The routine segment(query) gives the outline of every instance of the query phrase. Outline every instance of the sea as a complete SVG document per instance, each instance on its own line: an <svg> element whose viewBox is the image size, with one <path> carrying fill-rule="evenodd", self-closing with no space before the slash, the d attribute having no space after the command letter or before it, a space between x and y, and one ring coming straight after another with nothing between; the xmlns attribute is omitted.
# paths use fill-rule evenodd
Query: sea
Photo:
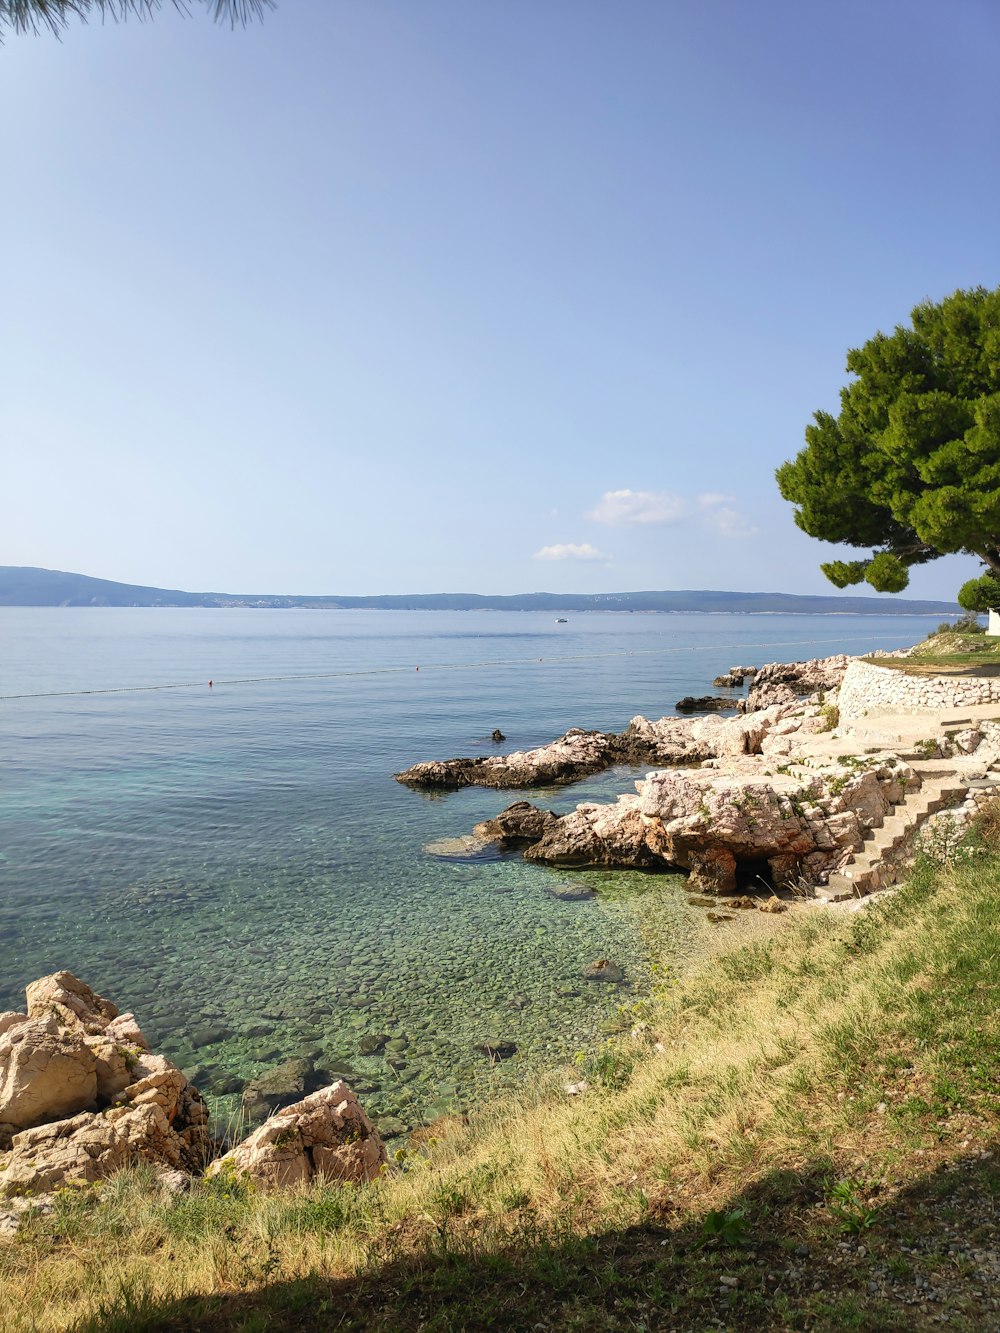
<svg viewBox="0 0 1000 1333"><path fill-rule="evenodd" d="M243 1085L292 1059L307 1058L319 1079L344 1075L389 1138L501 1092L524 1095L603 1041L657 976L680 974L710 948L711 924L688 900L683 874L552 870L510 854L448 860L425 850L428 843L462 835L515 799L530 798L559 813L628 791L641 772L620 768L568 786L522 792L476 789L425 796L394 782L392 774L420 760L495 752L493 728L505 733L504 751L536 746L575 726L621 731L633 716L664 717L683 695L713 693L712 678L730 666L895 648L923 639L938 617L599 613L477 612L99 608L0 608L0 1010L23 1008L26 983L65 968L138 1018L150 1042L196 1079L221 1125L238 1115ZM580 971L600 957L625 969L621 985L585 981ZM502 1040L517 1048L498 1061L482 1049ZM559 897L567 882L594 890L588 898Z"/></svg>

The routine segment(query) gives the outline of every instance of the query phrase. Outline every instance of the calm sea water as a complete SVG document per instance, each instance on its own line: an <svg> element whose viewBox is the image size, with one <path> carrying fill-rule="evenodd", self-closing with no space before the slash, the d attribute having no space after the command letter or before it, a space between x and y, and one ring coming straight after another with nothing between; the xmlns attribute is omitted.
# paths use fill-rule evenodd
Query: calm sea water
<svg viewBox="0 0 1000 1333"><path fill-rule="evenodd" d="M420 759L490 752L493 727L504 730L508 750L543 743L573 725L620 730L636 712L659 718L684 694L710 692L712 676L732 665L898 647L923 637L935 622L926 618L576 614L561 626L551 614L6 608L0 610L0 1009L22 1006L24 984L43 973L66 967L139 1017L152 1042L218 1094L297 1053L352 1079L372 1112L409 1125L467 1103L485 1089L558 1066L607 1027L623 992L579 979L581 966L602 955L625 965L629 993L643 990L654 954L680 967L704 947L705 921L687 902L681 877L586 871L576 876L599 891L589 902L562 902L550 892L567 874L525 864L517 855L469 862L442 861L421 850L432 839L461 834L520 795L477 790L427 798L399 786L390 774ZM612 799L636 774L619 771L567 788L528 794L562 813L581 799ZM518 1055L493 1068L475 1047L492 1036L514 1040ZM388 1052L359 1053L371 1035L389 1036Z"/></svg>

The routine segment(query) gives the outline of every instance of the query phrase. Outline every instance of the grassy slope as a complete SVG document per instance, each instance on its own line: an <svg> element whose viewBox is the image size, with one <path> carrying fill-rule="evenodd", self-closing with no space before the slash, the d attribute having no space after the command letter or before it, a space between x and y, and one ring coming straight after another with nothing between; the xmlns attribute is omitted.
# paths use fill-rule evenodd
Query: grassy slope
<svg viewBox="0 0 1000 1333"><path fill-rule="evenodd" d="M226 1183L199 1184L186 1196L164 1199L141 1173L60 1196L54 1216L34 1219L0 1254L0 1301L5 1329L457 1329L923 1328L944 1316L952 1329L979 1329L1000 1323L983 1267L1000 1231L993 1212L1000 1181L991 1153L999 1120L1000 838L988 821L970 858L942 867L925 861L894 897L851 917L806 908L783 919L775 935L718 957L694 979L662 990L632 1015L638 1031L590 1056L586 1096L482 1113L471 1126L407 1158L385 1181L364 1189L331 1186L269 1197Z"/></svg>
<svg viewBox="0 0 1000 1333"><path fill-rule="evenodd" d="M1000 638L987 636L983 627L944 625L917 645L903 658L872 656L863 660L910 674L972 675L994 675L1000 672Z"/></svg>

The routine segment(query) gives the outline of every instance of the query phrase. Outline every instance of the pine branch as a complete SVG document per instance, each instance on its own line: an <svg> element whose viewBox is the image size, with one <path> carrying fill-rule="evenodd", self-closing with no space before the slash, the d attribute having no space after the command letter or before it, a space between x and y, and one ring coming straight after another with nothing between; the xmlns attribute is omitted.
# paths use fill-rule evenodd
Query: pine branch
<svg viewBox="0 0 1000 1333"><path fill-rule="evenodd" d="M93 15L122 22L130 16L143 20L150 18L166 2L185 15L191 15L191 5L199 5L208 11L215 22L228 24L234 28L262 18L266 11L275 7L275 0L0 0L0 36L7 27L17 33L49 30L57 35L74 19L85 22Z"/></svg>

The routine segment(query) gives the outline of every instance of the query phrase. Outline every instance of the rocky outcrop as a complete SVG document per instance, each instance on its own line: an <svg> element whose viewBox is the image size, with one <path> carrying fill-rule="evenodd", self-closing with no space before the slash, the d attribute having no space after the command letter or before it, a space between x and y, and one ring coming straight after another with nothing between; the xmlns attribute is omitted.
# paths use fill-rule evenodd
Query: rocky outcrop
<svg viewBox="0 0 1000 1333"><path fill-rule="evenodd" d="M623 795L613 804L584 803L556 821L524 852L527 859L554 865L689 869L692 887L713 893L735 891L739 866L766 870L774 884L784 884L802 877L816 881L845 863L864 838L919 781L914 771L893 755L871 756L849 770L837 765L803 776L761 773L758 764L749 773L677 769L653 772L636 784L636 795Z"/></svg>
<svg viewBox="0 0 1000 1333"><path fill-rule="evenodd" d="M676 702L675 709L682 713L735 711L738 701L728 696L707 696L686 696Z"/></svg>
<svg viewBox="0 0 1000 1333"><path fill-rule="evenodd" d="M384 1143L349 1087L341 1080L279 1111L238 1146L209 1165L206 1176L234 1174L270 1186L305 1184L317 1177L339 1181L365 1182L377 1177L387 1159Z"/></svg>
<svg viewBox="0 0 1000 1333"><path fill-rule="evenodd" d="M742 686L745 680L754 678L757 674L759 668L748 666L732 666L729 671L718 676L712 681L713 685L717 687L736 688Z"/></svg>
<svg viewBox="0 0 1000 1333"><path fill-rule="evenodd" d="M549 745L510 754L423 762L394 775L398 782L419 789L453 790L472 785L503 789L567 784L617 764L641 766L690 764L728 755L765 752L762 743L766 735L782 723L785 733L823 726L815 707L784 686L778 687L789 695L773 706L756 710L752 716L723 718L712 712L703 717L666 717L653 721L637 715L622 734L573 729Z"/></svg>
<svg viewBox="0 0 1000 1333"><path fill-rule="evenodd" d="M839 688L851 659L843 654L826 658L789 663L768 663L758 670L746 699L739 701L738 706L741 712L748 713L777 704L789 704L805 696L833 691Z"/></svg>
<svg viewBox="0 0 1000 1333"><path fill-rule="evenodd" d="M505 847L516 847L529 845L540 840L557 822L557 816L526 801L519 801L501 811L496 817L475 826L473 836L482 842L493 842Z"/></svg>
<svg viewBox="0 0 1000 1333"><path fill-rule="evenodd" d="M0 1016L0 1196L45 1191L68 1181L92 1181L139 1159L190 1171L201 1169L210 1151L207 1110L199 1093L169 1060L152 1052L133 1015L122 1013L65 970L43 978L26 988L27 1013Z"/></svg>
<svg viewBox="0 0 1000 1333"><path fill-rule="evenodd" d="M457 789L472 785L500 788L514 788L567 783L600 771L614 763L626 761L628 745L621 736L611 733L573 729L548 745L527 751L517 751L510 754L423 762L393 776L398 782L417 788Z"/></svg>
<svg viewBox="0 0 1000 1333"><path fill-rule="evenodd" d="M773 738L797 735L802 737L822 728L825 724L815 706L798 699L744 715L724 719L714 714L694 719L664 718L654 722L641 717L633 718L625 735L632 738L635 749L648 754L652 763L668 766L676 766L742 756L785 752L787 744L771 744Z"/></svg>

